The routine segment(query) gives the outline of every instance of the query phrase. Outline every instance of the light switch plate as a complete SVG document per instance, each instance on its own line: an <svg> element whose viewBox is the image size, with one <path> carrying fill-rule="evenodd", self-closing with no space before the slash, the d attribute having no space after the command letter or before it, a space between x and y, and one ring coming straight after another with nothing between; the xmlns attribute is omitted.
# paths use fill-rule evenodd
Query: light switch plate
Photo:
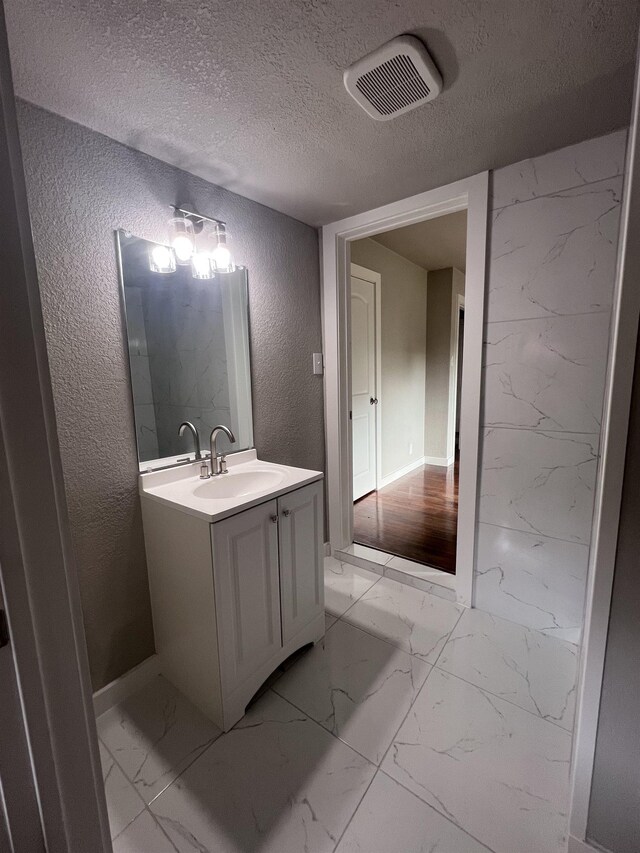
<svg viewBox="0 0 640 853"><path fill-rule="evenodd" d="M322 375L324 371L323 358L322 353L313 353L313 375Z"/></svg>

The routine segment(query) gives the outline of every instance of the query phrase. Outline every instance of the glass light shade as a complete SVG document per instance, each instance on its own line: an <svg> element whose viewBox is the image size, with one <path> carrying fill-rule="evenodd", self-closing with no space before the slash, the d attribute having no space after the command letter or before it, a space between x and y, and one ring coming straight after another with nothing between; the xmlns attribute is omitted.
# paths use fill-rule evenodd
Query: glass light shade
<svg viewBox="0 0 640 853"><path fill-rule="evenodd" d="M195 236L192 222L184 217L174 217L169 221L170 231L170 240L176 256L177 263L181 265L185 265L189 264L194 253L195 243Z"/></svg>
<svg viewBox="0 0 640 853"><path fill-rule="evenodd" d="M214 270L211 258L206 252L198 251L193 254L191 262L192 268L192 277L196 279L205 280L214 278Z"/></svg>
<svg viewBox="0 0 640 853"><path fill-rule="evenodd" d="M211 256L215 267L216 272L224 273L233 272L235 268L232 255L228 245L229 235L224 227L219 227L217 233L217 245L213 251Z"/></svg>
<svg viewBox="0 0 640 853"><path fill-rule="evenodd" d="M176 271L176 258L172 249L164 245L159 244L154 246L149 253L149 262L150 270L157 273L166 274L172 273Z"/></svg>

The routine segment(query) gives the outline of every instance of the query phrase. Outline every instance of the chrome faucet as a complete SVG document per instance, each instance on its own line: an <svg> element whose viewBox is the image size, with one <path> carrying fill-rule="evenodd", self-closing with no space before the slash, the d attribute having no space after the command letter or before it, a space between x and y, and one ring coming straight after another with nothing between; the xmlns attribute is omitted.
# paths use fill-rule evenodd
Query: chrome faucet
<svg viewBox="0 0 640 853"><path fill-rule="evenodd" d="M178 435L181 437L183 436L185 430L188 429L192 432L194 440L195 448L195 461L199 460L203 458L201 451L199 435L195 426L190 422L183 422L180 426Z"/></svg>
<svg viewBox="0 0 640 853"><path fill-rule="evenodd" d="M226 434L231 443L235 443L236 439L232 431L227 427L223 425L217 425L212 430L210 436L211 464L211 476L217 476L228 472L225 455L217 452L216 444L218 435L222 432Z"/></svg>

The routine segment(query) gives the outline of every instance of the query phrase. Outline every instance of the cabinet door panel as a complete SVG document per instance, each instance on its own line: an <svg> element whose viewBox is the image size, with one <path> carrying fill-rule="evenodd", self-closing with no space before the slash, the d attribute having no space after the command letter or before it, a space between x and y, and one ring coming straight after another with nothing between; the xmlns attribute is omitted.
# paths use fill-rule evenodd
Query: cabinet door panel
<svg viewBox="0 0 640 853"><path fill-rule="evenodd" d="M316 482L283 496L278 501L280 536L280 575L283 640L285 645L305 626L324 610L323 550L323 497L322 482Z"/></svg>
<svg viewBox="0 0 640 853"><path fill-rule="evenodd" d="M279 589L278 558L278 525L272 521L277 512L277 502L273 500L212 525L213 560L223 693L227 694L241 684L282 647Z"/></svg>

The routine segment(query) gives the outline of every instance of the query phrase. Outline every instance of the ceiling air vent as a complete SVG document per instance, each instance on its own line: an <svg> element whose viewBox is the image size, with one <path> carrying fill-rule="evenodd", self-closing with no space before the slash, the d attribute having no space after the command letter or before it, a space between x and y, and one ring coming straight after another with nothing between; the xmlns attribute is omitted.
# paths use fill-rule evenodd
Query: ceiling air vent
<svg viewBox="0 0 640 853"><path fill-rule="evenodd" d="M434 99L441 91L442 79L425 47L417 38L410 36L399 36L352 65L344 73L344 83L348 92L367 113L376 120L389 120Z"/></svg>

